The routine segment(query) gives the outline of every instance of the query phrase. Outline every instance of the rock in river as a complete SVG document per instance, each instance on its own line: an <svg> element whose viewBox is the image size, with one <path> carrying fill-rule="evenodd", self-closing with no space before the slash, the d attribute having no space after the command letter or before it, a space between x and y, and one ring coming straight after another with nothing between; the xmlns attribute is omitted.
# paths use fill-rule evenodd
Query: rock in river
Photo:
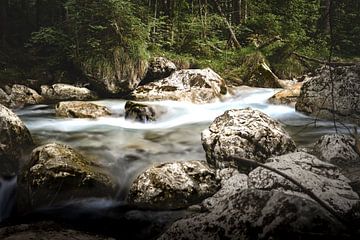
<svg viewBox="0 0 360 240"><path fill-rule="evenodd" d="M73 149L65 145L53 143L41 146L33 150L30 160L24 166L18 178L18 208L19 212L25 212L42 207L46 207L77 199L89 198L93 197L110 198L115 196L117 185L112 178L108 175L93 161L89 160Z"/></svg>
<svg viewBox="0 0 360 240"><path fill-rule="evenodd" d="M224 114L216 118L210 126L202 132L202 144L205 151L208 163L219 168L234 167L241 167L230 158L232 157L242 157L255 160L263 163L267 158L284 154L289 152L293 152L296 148L295 143L288 134L281 126L281 124L260 111L247 108L248 109L235 109L226 111ZM247 168L242 170L248 171Z"/></svg>
<svg viewBox="0 0 360 240"><path fill-rule="evenodd" d="M55 84L51 86L49 86L45 85L41 86L41 94L46 100L54 102L60 101L77 100L83 101L84 100L93 100L97 98L96 94L90 90L84 87L77 87L72 85L66 84Z"/></svg>
<svg viewBox="0 0 360 240"><path fill-rule="evenodd" d="M137 87L132 93L132 98L139 101L173 100L176 101L186 101L196 103L205 103L212 102L218 99L223 95L227 93L227 87L224 80L219 75L209 68L204 69L189 69L176 71L168 77L155 82L153 82Z"/></svg>
<svg viewBox="0 0 360 240"><path fill-rule="evenodd" d="M17 173L19 165L19 161L23 153L27 148L31 147L33 143L32 138L29 131L23 123L12 111L0 104L0 175L14 175Z"/></svg>
<svg viewBox="0 0 360 240"><path fill-rule="evenodd" d="M214 171L204 162L198 161L188 161L182 162L165 163L151 168L139 175L132 185L129 193L128 200L131 204L145 208L154 209L173 209L184 208L196 203L200 202L207 197L212 195L218 190L219 184Z"/></svg>
<svg viewBox="0 0 360 240"><path fill-rule="evenodd" d="M332 78L330 78L330 73L328 68L324 67L318 70L316 75L306 82L301 89L301 92L296 105L296 110L316 117L328 119L333 119L333 115L338 120L354 123L360 126L360 65L353 65L355 66L337 67L332 69Z"/></svg>
<svg viewBox="0 0 360 240"><path fill-rule="evenodd" d="M154 121L159 118L162 114L166 112L166 111L163 107L159 106L146 104L138 103L131 101L127 101L125 105L125 119L128 119L136 121L145 123Z"/></svg>
<svg viewBox="0 0 360 240"><path fill-rule="evenodd" d="M61 102L56 105L55 110L57 116L59 117L80 118L95 118L112 115L110 111L107 107L98 105L94 103L77 101L73 101L69 102Z"/></svg>
<svg viewBox="0 0 360 240"><path fill-rule="evenodd" d="M9 107L12 108L18 108L23 107L27 105L41 104L44 100L42 96L40 95L34 90L23 85L15 84L11 87L7 87L5 88L8 95L10 101L9 103Z"/></svg>
<svg viewBox="0 0 360 240"><path fill-rule="evenodd" d="M349 184L350 181L343 175L337 167L331 164L324 162L309 154L301 152L297 152L277 157L270 158L266 161L266 165L279 170L297 181L306 188L312 191L318 197L325 202L332 208L340 214L344 215L348 213L355 205L359 203L359 196L354 192ZM302 190L288 180L277 174L261 167L259 167L249 173L249 188L255 188L265 190L277 189L292 194L300 195L305 195L301 194Z"/></svg>
<svg viewBox="0 0 360 240"><path fill-rule="evenodd" d="M158 240L183 239L190 240L201 239L212 240L227 239L231 240L244 239L333 239L335 236L342 240L342 234L346 235L345 228L331 215L316 203L307 199L277 191L268 191L253 189L239 189L221 201L209 212L194 215L178 221L173 224Z"/></svg>

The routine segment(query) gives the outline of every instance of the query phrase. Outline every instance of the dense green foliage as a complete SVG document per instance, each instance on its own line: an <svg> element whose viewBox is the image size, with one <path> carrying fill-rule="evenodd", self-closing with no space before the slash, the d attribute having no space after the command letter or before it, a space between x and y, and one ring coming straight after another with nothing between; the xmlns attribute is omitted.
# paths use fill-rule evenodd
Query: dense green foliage
<svg viewBox="0 0 360 240"><path fill-rule="evenodd" d="M312 63L303 60L293 54L297 53L322 60L328 59L330 53L338 60L357 60L360 54L360 0L229 0L225 1L161 0L41 0L24 1L14 0L0 0L0 27L1 40L0 59L0 81L7 81L31 78L47 81L73 81L84 80L82 65L107 67L114 72L114 62L145 59L150 55L164 55L185 66L202 67L209 66L220 72L226 79L236 81L246 77L248 69L263 61L268 62L277 75L284 78L293 77L302 73L312 67Z"/></svg>

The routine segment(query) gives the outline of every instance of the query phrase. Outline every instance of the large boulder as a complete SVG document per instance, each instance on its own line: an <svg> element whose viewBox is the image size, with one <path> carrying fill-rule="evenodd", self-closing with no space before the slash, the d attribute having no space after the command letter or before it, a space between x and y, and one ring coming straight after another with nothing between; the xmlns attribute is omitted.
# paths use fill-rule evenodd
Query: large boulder
<svg viewBox="0 0 360 240"><path fill-rule="evenodd" d="M114 58L109 64L95 63L82 64L82 69L84 73L87 77L92 89L96 89L96 93L97 92L104 96L124 96L128 94L137 87L140 82L144 77L148 66L148 62L139 58L134 59L128 55L128 51L121 50L115 50L113 54Z"/></svg>
<svg viewBox="0 0 360 240"><path fill-rule="evenodd" d="M0 104L1 104L7 107L10 107L11 101L11 100L8 94L1 88L0 89Z"/></svg>
<svg viewBox="0 0 360 240"><path fill-rule="evenodd" d="M332 69L332 79L328 68L322 68L317 71L317 75L313 77L305 83L301 89L301 92L296 105L296 110L319 118L331 119L335 116L336 120L345 121L360 125L360 65L353 65L355 66L337 67Z"/></svg>
<svg viewBox="0 0 360 240"><path fill-rule="evenodd" d="M11 108L17 108L22 107L28 105L41 104L44 100L45 99L34 90L23 85L14 84L10 89L10 87L6 88L6 90L9 96L11 102L10 105Z"/></svg>
<svg viewBox="0 0 360 240"><path fill-rule="evenodd" d="M180 70L175 72L167 78L140 86L132 92L132 98L139 101L173 100L176 101L186 101L196 103L208 103L219 99L223 95L227 93L227 87L224 80L210 68L204 69L192 69Z"/></svg>
<svg viewBox="0 0 360 240"><path fill-rule="evenodd" d="M67 201L94 197L105 198L110 198L114 197L116 193L117 185L111 177L105 173L95 161L87 159L75 150L66 145L51 143L34 149L28 162L26 162L18 178L18 202L17 206L19 212L24 212L43 207L60 204Z"/></svg>
<svg viewBox="0 0 360 240"><path fill-rule="evenodd" d="M185 162L165 163L151 168L140 174L131 186L128 198L129 203L140 207L152 209L173 209L184 208L199 202L215 193L218 190L219 184L216 178L216 174L205 162L197 161L187 161Z"/></svg>
<svg viewBox="0 0 360 240"><path fill-rule="evenodd" d="M307 189L311 191L332 208L340 214L345 215L359 203L359 197L352 189L347 178L341 174L340 169L333 165L319 160L316 157L306 153L298 152L277 157L269 158L266 163L267 166L274 168L286 174L298 182ZM271 190L275 189L284 191L290 194L301 194L305 196L300 188L278 174L261 167L259 167L249 173L249 188L255 188L265 190Z"/></svg>
<svg viewBox="0 0 360 240"><path fill-rule="evenodd" d="M127 101L125 105L125 119L127 119L144 123L155 121L157 119L163 114L167 111L163 107L159 106L146 104L138 103L131 101Z"/></svg>
<svg viewBox="0 0 360 240"><path fill-rule="evenodd" d="M72 85L66 84L55 84L51 86L49 86L45 85L41 86L41 95L47 100L53 102L61 101L76 100L82 101L85 100L93 100L97 98L96 94L90 90L84 87L77 87Z"/></svg>
<svg viewBox="0 0 360 240"><path fill-rule="evenodd" d="M14 175L17 173L19 165L19 161L26 152L27 149L33 145L32 138L29 131L21 120L12 111L0 104L0 176L5 175Z"/></svg>
<svg viewBox="0 0 360 240"><path fill-rule="evenodd" d="M150 58L149 65L145 78L140 82L140 85L143 85L153 81L156 80L162 79L168 77L174 72L178 69L177 68L175 64L169 60L163 57L155 57L151 59Z"/></svg>
<svg viewBox="0 0 360 240"><path fill-rule="evenodd" d="M60 117L77 118L95 118L107 116L111 115L111 111L106 107L105 106L101 106L97 104L89 102L73 101L69 101L71 102L61 102L56 105L55 110L56 116Z"/></svg>
<svg viewBox="0 0 360 240"><path fill-rule="evenodd" d="M272 88L280 88L282 87L279 81L279 78L274 74L270 68L265 62L260 62L255 68L247 70L249 71L245 79L244 83L249 86L255 87Z"/></svg>
<svg viewBox="0 0 360 240"><path fill-rule="evenodd" d="M344 175L351 180L351 185L356 192L360 195L360 156L357 148L360 148L360 146L356 147L355 145L356 143L355 139L347 135L341 134L329 134L321 137L315 144L313 150L313 154L317 156L321 160L335 165L339 167Z"/></svg>
<svg viewBox="0 0 360 240"><path fill-rule="evenodd" d="M342 240L342 235L346 235L345 228L330 214L316 203L307 199L277 191L266 191L254 189L239 189L218 203L216 207L207 212L185 218L174 223L158 240L177 239L185 239L189 240L202 239L212 240L225 239L235 240L236 239L333 239L335 236Z"/></svg>
<svg viewBox="0 0 360 240"><path fill-rule="evenodd" d="M202 132L201 137L203 147L206 153L206 158L208 163L219 168L234 167L241 167L231 157L242 157L261 162L264 162L267 158L295 151L296 147L294 142L285 130L281 126L281 124L260 111L248 108L246 109L235 109L226 111L224 114L216 118L210 126ZM244 172L249 170L247 168L243 168Z"/></svg>

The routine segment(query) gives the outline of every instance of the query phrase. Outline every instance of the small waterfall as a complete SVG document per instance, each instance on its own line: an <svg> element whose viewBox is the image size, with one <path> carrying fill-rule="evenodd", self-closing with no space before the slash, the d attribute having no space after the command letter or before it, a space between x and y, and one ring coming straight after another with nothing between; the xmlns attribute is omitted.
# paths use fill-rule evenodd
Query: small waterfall
<svg viewBox="0 0 360 240"><path fill-rule="evenodd" d="M16 188L17 182L17 178L15 177L5 179L0 177L0 222L9 217L13 209L15 202Z"/></svg>

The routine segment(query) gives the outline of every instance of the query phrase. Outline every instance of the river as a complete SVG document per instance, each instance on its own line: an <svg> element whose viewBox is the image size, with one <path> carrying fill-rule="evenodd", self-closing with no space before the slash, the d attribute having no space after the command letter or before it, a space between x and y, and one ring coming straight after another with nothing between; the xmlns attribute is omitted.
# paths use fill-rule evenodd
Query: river
<svg viewBox="0 0 360 240"><path fill-rule="evenodd" d="M116 99L93 101L96 103L107 106L113 112L113 116L96 119L65 119L55 117L53 106L49 105L36 105L17 110L16 114L22 119L30 131L37 145L55 142L67 144L80 151L87 157L95 159L116 178L121 186L117 198L112 201L99 200L95 201L91 200L82 202L83 207L96 209L109 207L124 201L130 184L139 173L150 166L159 162L197 160L205 160L205 155L201 143L201 131L209 126L212 121L226 110L231 109L248 107L259 110L280 121L296 142L299 147L307 147L323 134L335 132L332 121L316 121L312 118L296 112L294 108L289 106L268 104L267 100L279 89L241 88L238 92L224 101L208 104L198 105L189 103L168 101L150 103L162 106L167 111L157 121L146 124L125 120L124 115L124 109L125 101ZM0 180L0 220L7 217L10 213L9 209L14 202L10 200L17 179ZM339 126L340 131L346 132L346 128Z"/></svg>

